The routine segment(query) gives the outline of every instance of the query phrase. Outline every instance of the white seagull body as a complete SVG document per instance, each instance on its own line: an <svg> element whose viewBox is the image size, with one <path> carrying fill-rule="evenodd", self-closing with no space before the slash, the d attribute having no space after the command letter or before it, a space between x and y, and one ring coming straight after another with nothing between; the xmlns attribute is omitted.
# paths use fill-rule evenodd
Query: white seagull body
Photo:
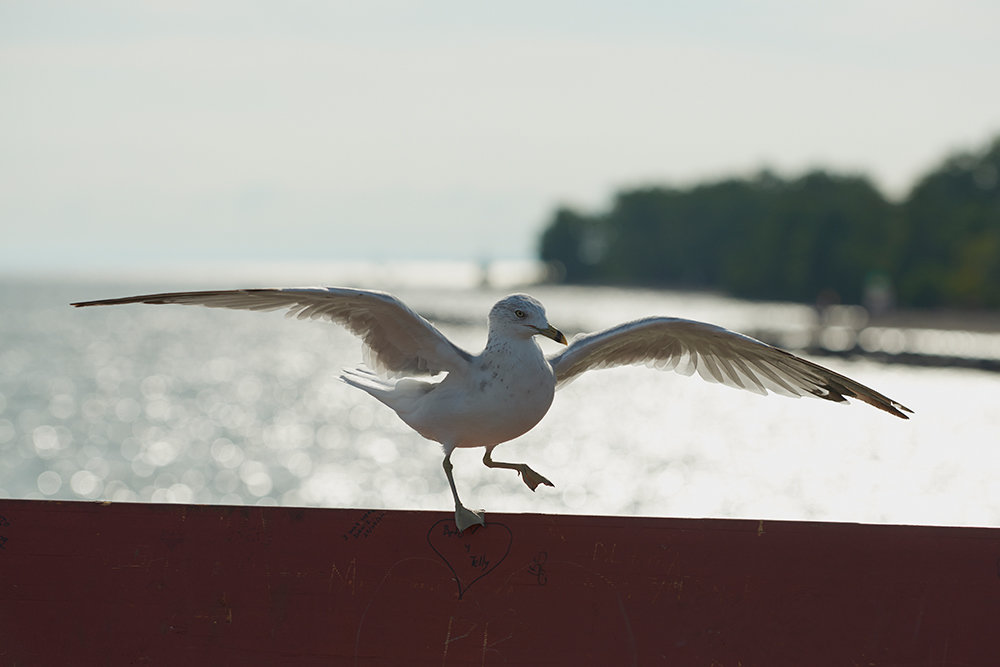
<svg viewBox="0 0 1000 667"><path fill-rule="evenodd" d="M288 309L287 316L335 321L363 340L366 364L373 370L345 370L341 379L363 390L394 410L405 423L426 438L444 445L443 465L455 502L458 529L484 523L482 515L462 506L452 474L451 453L459 447L485 447L484 465L516 470L530 489L553 483L524 464L492 461L493 448L527 432L542 419L550 407L556 389L586 370L632 364L646 364L687 374L697 373L704 379L761 394L772 392L788 396L813 396L841 403L853 397L905 420L908 408L842 375L744 335L709 324L671 317L650 317L578 337L561 352L547 358L533 338L539 334L565 344L565 336L549 324L543 306L529 295L513 294L496 303L490 312L488 340L482 352L475 356L457 347L430 323L392 295L383 292L346 288L285 288L164 293L75 303L75 307L135 303L200 305L210 307L263 311ZM447 374L440 381L429 378L442 372Z"/></svg>

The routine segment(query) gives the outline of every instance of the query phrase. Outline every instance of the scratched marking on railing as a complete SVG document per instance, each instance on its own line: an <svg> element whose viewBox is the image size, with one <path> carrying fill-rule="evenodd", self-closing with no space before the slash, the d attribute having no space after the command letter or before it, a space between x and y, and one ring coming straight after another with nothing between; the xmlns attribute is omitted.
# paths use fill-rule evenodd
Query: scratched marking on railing
<svg viewBox="0 0 1000 667"><path fill-rule="evenodd" d="M528 572L536 577L538 584L543 586L547 584L548 579L547 574L544 568L544 565L548 557L548 553L545 551L539 551L533 558L531 563L528 568Z"/></svg>
<svg viewBox="0 0 1000 667"><path fill-rule="evenodd" d="M342 539L346 541L352 538L354 539L367 538L372 534L377 526L383 519L387 512L383 510L367 510L362 516L349 530L342 534Z"/></svg>
<svg viewBox="0 0 1000 667"><path fill-rule="evenodd" d="M504 523L492 522L483 527L472 528L463 533L459 532L453 519L442 519L432 525L427 535L428 543L432 550L442 559L451 571L458 587L458 595L460 600L472 585L492 572L501 564L510 552L512 541L512 533Z"/></svg>

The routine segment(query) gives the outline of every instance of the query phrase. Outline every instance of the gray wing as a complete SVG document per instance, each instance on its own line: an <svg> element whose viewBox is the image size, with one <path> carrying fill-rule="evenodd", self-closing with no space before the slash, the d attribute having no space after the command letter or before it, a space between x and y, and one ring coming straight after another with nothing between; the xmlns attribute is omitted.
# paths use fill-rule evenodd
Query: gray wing
<svg viewBox="0 0 1000 667"><path fill-rule="evenodd" d="M392 295L383 292L346 288L286 288L282 289L252 289L164 293L73 303L76 307L135 303L200 305L209 307L261 311L288 309L286 316L301 319L325 319L341 325L362 339L365 346L365 360L374 370L393 376L420 373L429 374L460 369L470 358L469 354L452 343L430 323Z"/></svg>
<svg viewBox="0 0 1000 667"><path fill-rule="evenodd" d="M703 379L765 395L768 391L794 397L810 395L832 401L845 402L847 397L855 398L901 418L908 418L904 413L912 410L867 387L833 371L747 336L710 324L676 318L654 317L627 323L596 333L579 336L563 351L549 358L560 386L587 370L633 364L643 364L688 375L697 372Z"/></svg>

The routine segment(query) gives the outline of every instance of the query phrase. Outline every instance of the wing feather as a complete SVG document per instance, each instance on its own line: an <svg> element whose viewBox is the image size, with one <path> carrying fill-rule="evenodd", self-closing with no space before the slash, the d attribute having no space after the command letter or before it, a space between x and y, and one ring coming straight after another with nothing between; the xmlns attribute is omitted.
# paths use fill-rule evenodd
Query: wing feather
<svg viewBox="0 0 1000 667"><path fill-rule="evenodd" d="M286 316L300 319L325 319L343 326L361 339L365 347L365 361L375 370L385 375L433 374L461 369L472 358L469 354L449 341L440 331L397 298L385 292L332 287L320 288L254 289L163 293L74 303L78 307L135 303L199 305L209 307L261 311L287 309Z"/></svg>
<svg viewBox="0 0 1000 667"><path fill-rule="evenodd" d="M837 402L855 398L903 419L910 409L867 387L829 369L747 336L710 324L677 318L653 317L627 323L596 333L579 336L563 351L549 358L560 387L588 370L635 364L644 364L689 375L696 372L705 380L762 394L769 391L790 397L813 396Z"/></svg>

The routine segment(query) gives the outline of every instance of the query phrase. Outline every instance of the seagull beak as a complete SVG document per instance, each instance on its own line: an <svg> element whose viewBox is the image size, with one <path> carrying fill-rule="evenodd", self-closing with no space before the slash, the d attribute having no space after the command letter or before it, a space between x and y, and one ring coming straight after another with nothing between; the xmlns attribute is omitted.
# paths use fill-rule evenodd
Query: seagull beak
<svg viewBox="0 0 1000 667"><path fill-rule="evenodd" d="M567 340L563 333L551 325L544 329L537 329L538 333L551 339L557 342L565 345L567 344Z"/></svg>

